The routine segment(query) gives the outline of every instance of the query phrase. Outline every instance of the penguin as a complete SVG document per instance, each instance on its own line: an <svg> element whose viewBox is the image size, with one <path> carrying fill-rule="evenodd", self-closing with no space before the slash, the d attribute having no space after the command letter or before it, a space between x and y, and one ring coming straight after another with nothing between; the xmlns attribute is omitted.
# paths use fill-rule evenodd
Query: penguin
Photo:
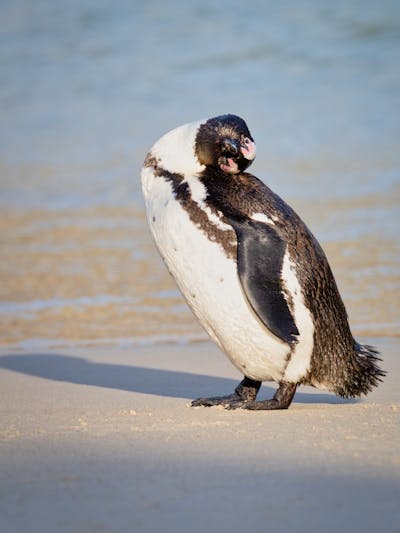
<svg viewBox="0 0 400 533"><path fill-rule="evenodd" d="M231 395L194 399L192 406L222 406L228 409L273 410L289 408L298 385L310 385L345 398L357 397L369 393L386 374L379 366L379 353L374 347L359 344L352 336L346 311L327 259L319 243L295 211L262 181L246 171L256 156L256 145L245 121L236 115L227 114L181 126L167 133L158 140L147 154L140 174L149 227L160 254L192 311L208 334L217 344L244 377ZM263 381L277 382L278 386L274 398L256 401L257 395Z"/></svg>

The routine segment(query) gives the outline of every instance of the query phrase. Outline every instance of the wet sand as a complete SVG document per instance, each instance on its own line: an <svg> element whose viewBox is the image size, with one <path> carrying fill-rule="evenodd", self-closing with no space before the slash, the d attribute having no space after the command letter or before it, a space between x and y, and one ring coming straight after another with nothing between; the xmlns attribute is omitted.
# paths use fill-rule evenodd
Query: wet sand
<svg viewBox="0 0 400 533"><path fill-rule="evenodd" d="M383 384L365 399L358 401L343 401L330 394L304 387L299 390L290 409L282 412L250 412L188 407L189 400L200 395L231 392L241 377L215 346L209 343L138 348L131 350L97 348L31 352L3 347L0 352L1 422L1 487L0 510L3 532L97 531L137 532L172 531L177 533L191 531L252 531L398 532L400 527L400 409L398 339L361 339L376 344L381 350L388 375ZM260 396L267 397L273 393L273 387L264 386Z"/></svg>
<svg viewBox="0 0 400 533"><path fill-rule="evenodd" d="M31 339L45 340L50 347L72 344L133 344L171 340L206 340L206 336L190 312L159 257L148 231L143 208L98 206L84 209L3 211L0 216L1 251L0 276L0 344L20 343L32 345ZM399 332L400 301L398 297L399 241L394 237L395 229L382 233L381 209L387 216L398 207L398 194L383 196L376 194L353 199L312 202L298 201L293 205L320 240L328 257L347 308L354 334L368 336L397 336Z"/></svg>

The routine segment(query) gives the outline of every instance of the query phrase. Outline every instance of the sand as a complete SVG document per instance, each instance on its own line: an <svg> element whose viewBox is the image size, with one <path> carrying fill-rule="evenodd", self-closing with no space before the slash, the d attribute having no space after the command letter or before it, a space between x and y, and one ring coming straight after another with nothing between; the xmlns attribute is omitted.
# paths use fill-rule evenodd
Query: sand
<svg viewBox="0 0 400 533"><path fill-rule="evenodd" d="M221 408L188 408L190 399L202 395L230 392L241 377L214 345L207 343L145 347L134 349L84 348L34 352L2 348L0 354L1 419L0 487L0 514L3 532L69 532L73 531L152 532L249 531L400 532L400 408L398 339L364 339L376 343L383 352L384 366L389 373L384 383L364 400L343 401L330 394L304 387L300 389L289 411L272 412L227 411ZM261 398L273 394L272 384L262 388Z"/></svg>
<svg viewBox="0 0 400 533"><path fill-rule="evenodd" d="M188 308L158 255L148 230L143 208L98 206L84 209L1 211L0 216L1 252L0 275L0 344L14 344L35 339L46 339L51 343L55 341L99 343L119 339L144 339L166 337L198 339L206 336ZM398 240L382 233L382 221L373 219L373 206L379 205L397 231L396 218L389 215L399 204L399 194L385 197L377 195L339 201L329 200L297 203L295 207L314 231L326 236L321 242L327 254L351 320L352 332L358 336L390 337L399 335L400 300L398 296L400 244ZM358 232L353 218L368 228L368 239Z"/></svg>

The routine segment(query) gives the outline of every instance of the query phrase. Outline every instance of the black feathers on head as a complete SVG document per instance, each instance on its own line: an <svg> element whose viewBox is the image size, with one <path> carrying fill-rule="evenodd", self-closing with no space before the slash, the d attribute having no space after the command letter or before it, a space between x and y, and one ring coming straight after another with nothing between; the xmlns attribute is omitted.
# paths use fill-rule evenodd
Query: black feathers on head
<svg viewBox="0 0 400 533"><path fill-rule="evenodd" d="M200 163L207 166L215 167L220 169L229 164L237 170L230 170L234 173L244 171L251 164L252 159L247 158L243 155L242 150L248 140L254 142L249 130L244 120L236 115L227 114L212 118L201 125L196 137L195 150Z"/></svg>

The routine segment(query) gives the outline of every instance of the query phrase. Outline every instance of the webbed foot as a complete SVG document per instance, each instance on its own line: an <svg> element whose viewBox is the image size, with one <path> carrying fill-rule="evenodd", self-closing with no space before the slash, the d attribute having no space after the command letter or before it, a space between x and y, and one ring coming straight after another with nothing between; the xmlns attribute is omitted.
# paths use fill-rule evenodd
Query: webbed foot
<svg viewBox="0 0 400 533"><path fill-rule="evenodd" d="M221 405L228 410L232 410L240 408L250 410L277 410L286 409L290 406L296 391L297 383L281 382L273 398L268 400L256 401L257 394L262 382L252 380L246 377L238 386L233 394L225 396L206 398L202 398L192 401L191 405L194 407L199 406L216 406Z"/></svg>
<svg viewBox="0 0 400 533"><path fill-rule="evenodd" d="M254 402L262 382L245 377L242 381L236 388L234 393L226 396L203 398L199 398L191 402L191 407L204 406L208 407L221 405L229 409L234 409L240 407L247 402Z"/></svg>
<svg viewBox="0 0 400 533"><path fill-rule="evenodd" d="M233 403L243 401L236 393L225 396L205 398L199 398L191 402L191 407L204 406L208 407L222 405L227 406Z"/></svg>
<svg viewBox="0 0 400 533"><path fill-rule="evenodd" d="M225 407L228 409L233 409L240 408L250 410L275 410L286 409L290 406L296 391L297 385L296 383L280 382L279 386L273 398L271 399L259 401L245 401L233 403Z"/></svg>

